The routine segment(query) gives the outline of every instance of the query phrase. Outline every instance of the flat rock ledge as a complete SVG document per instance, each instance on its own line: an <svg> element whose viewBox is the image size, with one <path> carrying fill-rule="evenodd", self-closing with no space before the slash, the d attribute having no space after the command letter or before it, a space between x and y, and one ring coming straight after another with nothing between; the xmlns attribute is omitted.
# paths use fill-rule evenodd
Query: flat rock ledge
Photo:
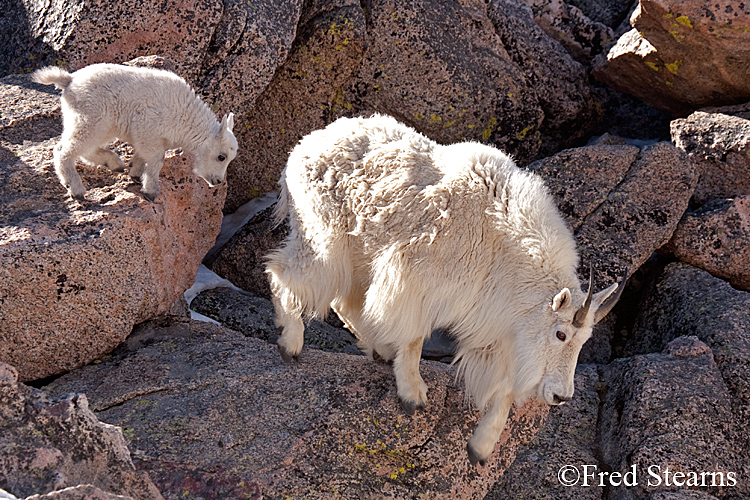
<svg viewBox="0 0 750 500"><path fill-rule="evenodd" d="M424 498L438 499L483 498L501 474L512 463L519 447L533 438L543 424L549 407L533 400L515 409L486 467L472 468L466 456L465 445L481 414L467 404L451 366L423 360L420 371L429 387L429 406L412 417L405 415L398 404L392 367L357 356L304 349L297 364L283 364L275 346L213 324L189 322L137 333L104 361L65 374L44 389L55 395L85 392L100 419L121 426L139 467L148 471L165 498L180 498L184 493L209 497L211 487L251 498Z"/></svg>

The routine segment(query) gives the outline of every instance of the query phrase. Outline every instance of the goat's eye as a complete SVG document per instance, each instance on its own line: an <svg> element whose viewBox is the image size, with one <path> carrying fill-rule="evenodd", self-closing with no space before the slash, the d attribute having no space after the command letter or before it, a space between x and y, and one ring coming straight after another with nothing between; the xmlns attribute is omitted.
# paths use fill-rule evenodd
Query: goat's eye
<svg viewBox="0 0 750 500"><path fill-rule="evenodd" d="M566 335L565 333L561 331L557 331L556 333L556 337L561 341L565 341L566 339Z"/></svg>
<svg viewBox="0 0 750 500"><path fill-rule="evenodd" d="M218 157L218 161L222 162L226 160L226 156L222 154L221 153Z"/></svg>

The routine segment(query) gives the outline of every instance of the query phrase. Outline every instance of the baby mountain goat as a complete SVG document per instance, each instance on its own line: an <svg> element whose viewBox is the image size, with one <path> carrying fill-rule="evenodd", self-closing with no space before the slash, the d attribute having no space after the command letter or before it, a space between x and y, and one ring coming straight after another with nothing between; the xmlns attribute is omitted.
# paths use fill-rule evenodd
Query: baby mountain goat
<svg viewBox="0 0 750 500"><path fill-rule="evenodd" d="M557 405L573 397L576 359L594 324L602 319L618 300L624 281L596 294L583 294L576 273L578 261L575 242L539 177L519 169L510 158L495 148L473 142L441 146L388 116L375 116L365 119L341 119L303 138L292 152L280 182L279 218L288 215L291 229L283 247L268 256L267 269L271 279L278 324L283 330L277 345L285 362L297 357L303 345L303 316L324 316L331 306L370 354L392 361L398 393L403 409L410 414L427 403L427 388L418 371L423 343L437 327L448 327L458 344L457 359L469 395L484 414L467 445L470 462L484 464L502 433L512 403L535 395L547 404Z"/></svg>
<svg viewBox="0 0 750 500"><path fill-rule="evenodd" d="M111 64L95 64L71 73L56 67L44 67L33 74L33 80L43 84L55 84L62 91L63 135L54 152L55 169L61 183L73 198L83 199L86 190L75 168L75 161L79 158L90 164L103 165L114 171L122 171L126 168L120 157L105 146L116 138L129 143L135 148L129 175L142 183L142 192L152 202L159 193L159 175L166 150L181 147L195 156L194 173L213 186L223 181L228 163L236 157L238 145L233 132L233 115L225 116L219 124L214 114L183 79L168 71Z"/></svg>

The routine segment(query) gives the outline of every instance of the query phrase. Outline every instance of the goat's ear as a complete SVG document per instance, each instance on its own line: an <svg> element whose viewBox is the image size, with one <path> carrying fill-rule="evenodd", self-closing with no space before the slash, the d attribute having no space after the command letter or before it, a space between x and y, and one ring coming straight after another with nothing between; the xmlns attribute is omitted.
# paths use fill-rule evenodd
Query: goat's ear
<svg viewBox="0 0 750 500"><path fill-rule="evenodd" d="M218 133L221 134L227 131L231 132L234 124L233 113L229 113L229 115L224 115L220 124Z"/></svg>
<svg viewBox="0 0 750 500"><path fill-rule="evenodd" d="M571 302L571 291L567 288L565 288L557 294L553 299L552 304L552 310L556 312L562 308L568 306Z"/></svg>
<svg viewBox="0 0 750 500"><path fill-rule="evenodd" d="M219 129L219 135L225 131L231 132L233 128L234 124L234 115L230 111L229 115L224 115L220 124Z"/></svg>

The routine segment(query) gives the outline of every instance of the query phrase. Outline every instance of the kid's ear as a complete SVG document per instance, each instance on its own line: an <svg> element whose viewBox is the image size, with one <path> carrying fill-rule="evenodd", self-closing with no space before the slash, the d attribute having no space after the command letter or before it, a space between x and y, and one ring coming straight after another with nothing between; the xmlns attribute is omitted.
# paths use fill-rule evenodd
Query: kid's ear
<svg viewBox="0 0 750 500"><path fill-rule="evenodd" d="M221 133L225 131L232 132L234 124L234 115L230 111L229 115L224 115L220 124L219 133Z"/></svg>

